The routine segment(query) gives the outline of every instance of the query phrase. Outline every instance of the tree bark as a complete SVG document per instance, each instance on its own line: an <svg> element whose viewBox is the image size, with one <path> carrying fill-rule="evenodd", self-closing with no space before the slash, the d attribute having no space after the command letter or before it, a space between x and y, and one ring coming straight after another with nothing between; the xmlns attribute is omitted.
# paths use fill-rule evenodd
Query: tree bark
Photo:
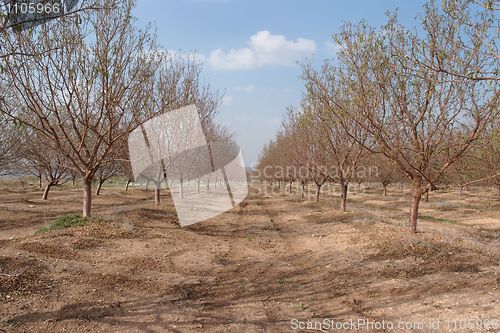
<svg viewBox="0 0 500 333"><path fill-rule="evenodd" d="M38 175L39 183L39 187L41 190L42 186L42 174L40 174Z"/></svg>
<svg viewBox="0 0 500 333"><path fill-rule="evenodd" d="M48 182L43 193L42 200L46 200L48 199L48 195L51 187L53 186L52 182Z"/></svg>
<svg viewBox="0 0 500 333"><path fill-rule="evenodd" d="M462 185L460 188L459 196L462 196L463 195L463 191L464 187Z"/></svg>
<svg viewBox="0 0 500 333"><path fill-rule="evenodd" d="M91 217L91 210L92 194L91 187L92 179L86 178L84 176L83 181L83 217Z"/></svg>
<svg viewBox="0 0 500 333"><path fill-rule="evenodd" d="M148 190L149 184L149 180L147 180L145 188L145 190Z"/></svg>
<svg viewBox="0 0 500 333"><path fill-rule="evenodd" d="M161 198L160 197L160 188L161 190L160 186L161 186L159 182L155 184L155 205L160 205Z"/></svg>
<svg viewBox="0 0 500 333"><path fill-rule="evenodd" d="M387 185L384 184L383 186L384 192L384 197L388 196L387 195Z"/></svg>
<svg viewBox="0 0 500 333"><path fill-rule="evenodd" d="M304 198L305 196L305 183L302 183L301 198Z"/></svg>
<svg viewBox="0 0 500 333"><path fill-rule="evenodd" d="M428 189L425 193L425 202L429 202L429 191Z"/></svg>
<svg viewBox="0 0 500 333"><path fill-rule="evenodd" d="M404 183L402 181L400 184L400 191L403 191L404 187Z"/></svg>
<svg viewBox="0 0 500 333"><path fill-rule="evenodd" d="M289 194L292 194L292 187L293 181L290 181L289 184Z"/></svg>
<svg viewBox="0 0 500 333"><path fill-rule="evenodd" d="M413 188L411 205L410 209L409 222L409 229L411 233L416 233L417 231L417 222L419 205L421 198L422 194L422 190L420 186L418 185L414 185Z"/></svg>

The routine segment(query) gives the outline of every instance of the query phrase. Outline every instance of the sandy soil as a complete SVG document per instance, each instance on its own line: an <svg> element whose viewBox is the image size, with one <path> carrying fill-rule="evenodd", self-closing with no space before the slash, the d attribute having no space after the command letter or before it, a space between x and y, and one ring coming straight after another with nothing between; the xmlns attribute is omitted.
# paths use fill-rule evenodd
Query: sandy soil
<svg viewBox="0 0 500 333"><path fill-rule="evenodd" d="M0 199L0 332L283 332L315 330L293 330L293 320L322 322L327 317L342 323L363 318L373 323L382 321L413 326L407 329L395 328L392 332L447 332L446 320L500 320L500 245L500 202L493 193L468 193L461 197L454 193L431 193L429 204L423 201L419 235L409 235L403 230L409 194L391 188L388 197L381 197L379 188L350 193L348 213L338 213L338 194L324 195L318 203L291 195L253 192L240 206L212 220L184 228L177 226L175 211L166 194L160 207L151 204L153 192L137 189L125 192L117 188L108 188L94 201L95 213L109 220L42 234L33 234L36 229L62 214L80 210L80 190L56 189L45 203L32 190L2 192ZM496 332L500 329L473 326L456 332ZM387 327L362 330L366 332L390 332ZM438 330L431 330L427 325L440 319ZM338 329L331 331L346 332L354 330Z"/></svg>

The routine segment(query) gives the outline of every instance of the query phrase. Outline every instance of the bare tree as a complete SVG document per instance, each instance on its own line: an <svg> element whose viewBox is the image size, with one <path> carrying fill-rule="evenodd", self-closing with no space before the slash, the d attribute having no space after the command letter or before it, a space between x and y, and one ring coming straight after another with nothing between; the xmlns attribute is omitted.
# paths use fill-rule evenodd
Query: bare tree
<svg viewBox="0 0 500 333"><path fill-rule="evenodd" d="M116 176L120 173L122 169L122 165L116 161L109 161L107 162L102 164L99 168L96 174L97 178L97 185L95 194L100 195L102 187L103 184L112 177Z"/></svg>
<svg viewBox="0 0 500 333"><path fill-rule="evenodd" d="M470 62L456 61L460 54L454 33L445 16L440 15L433 2L426 5L426 14L423 37L406 31L393 15L380 34L362 23L356 26L345 25L335 39L342 46L338 66L327 65L328 77L334 84L349 86L351 98L355 103L355 108L346 108L338 97L322 87L320 81L315 82L338 108L334 109L339 118L347 117L357 122L370 136L376 144L370 150L381 153L393 161L412 181L412 201L409 221L411 231L416 232L419 203L423 193L437 189L440 181L452 165L461 158L473 142L477 140L488 124L498 116L498 99L500 94L494 81L461 79L445 71L435 71L429 62L436 66L445 66L457 73L463 73L470 67ZM484 65L489 69L489 63L483 64L481 54L477 53L473 63L478 72L482 72ZM456 132L465 134L457 139ZM454 56L448 56L450 50L454 51Z"/></svg>
<svg viewBox="0 0 500 333"><path fill-rule="evenodd" d="M221 96L218 91L213 91L209 84L204 84L201 78L202 69L202 65L197 59L195 55L186 59L176 55L158 49L151 52L149 55L152 59L158 60L158 69L153 78L152 85L147 87L148 92L148 96L146 100L145 113L147 118L163 114L182 107L194 104L198 111L201 125L207 137L212 129L215 128L213 124L213 118L221 101ZM161 184L163 180L168 185L165 172L169 163L174 163L174 161L162 161L158 171L153 174L148 172L145 178L149 185L150 180L155 184L155 203L159 206L161 198ZM151 130L156 131L158 137L163 137L164 141L156 145L168 148L169 142L171 143L176 140L183 140L180 136L184 134L185 138L189 138L188 133L178 133L178 139L164 138L165 127L161 126L156 129L152 128ZM141 125L141 130L146 138L144 126Z"/></svg>
<svg viewBox="0 0 500 333"><path fill-rule="evenodd" d="M392 160L388 159L382 154L376 154L368 161L372 164L376 166L376 173L372 175L371 179L380 182L383 188L383 193L384 197L387 196L387 187L391 184L401 180L403 177L399 169Z"/></svg>
<svg viewBox="0 0 500 333"><path fill-rule="evenodd" d="M342 114L344 109L355 110L356 106L350 102L345 90L329 78L328 68L324 67L323 74L316 72L309 66L305 66L303 76L305 80L307 95L306 99L305 116L311 118L309 133L315 133L317 147L323 150L325 155L329 158L325 165L329 165L330 170L328 177L340 185L341 199L340 209L345 213L347 204L348 186L362 166L362 162L369 156L372 141L368 134L359 123Z"/></svg>
<svg viewBox="0 0 500 333"><path fill-rule="evenodd" d="M3 103L2 112L28 125L38 132L48 146L62 154L82 177L84 194L82 214L86 217L91 216L91 186L94 176L101 165L108 162L108 157L113 155L117 143L144 119L142 113L145 90L155 68L155 62L144 55L155 45L151 35L134 27L131 13L133 1L120 2L103 0L102 5L113 4L114 8L90 13L84 17L85 25L69 24L50 30L43 25L39 34L26 32L17 36L19 53L3 59L2 65L6 70L5 79L17 94L16 99L10 98ZM40 48L49 51L40 56L25 56L36 54Z"/></svg>
<svg viewBox="0 0 500 333"><path fill-rule="evenodd" d="M42 177L46 182L45 188L43 192L42 199L47 200L50 189L55 186L61 185L69 180L71 165L64 155L57 151L45 145L42 136L38 133L26 127L22 133L24 138L22 146L19 151L19 160L16 164L17 169L21 172L28 172L39 177L40 188L42 184Z"/></svg>

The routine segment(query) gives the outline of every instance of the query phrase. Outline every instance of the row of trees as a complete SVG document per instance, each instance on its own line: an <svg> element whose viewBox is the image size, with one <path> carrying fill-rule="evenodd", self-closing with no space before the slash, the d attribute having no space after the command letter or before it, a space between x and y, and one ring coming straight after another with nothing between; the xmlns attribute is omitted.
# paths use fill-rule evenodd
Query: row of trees
<svg viewBox="0 0 500 333"><path fill-rule="evenodd" d="M493 5L478 6L473 0L451 0L442 2L442 8L432 0L424 6L424 12L418 32L408 31L398 20L397 15L391 14L383 27L377 30L362 22L356 25L346 24L333 37L340 49L335 60L326 60L320 69L307 62L302 68L306 94L299 108L290 110L278 137L263 151L259 167L283 165L308 170L305 174L286 174L284 179L298 179L301 183L312 180L319 188L327 181L335 181L340 185L342 200L341 209L345 211L348 185L359 175L360 168L375 161L387 174L381 182L385 183L395 175L404 175L412 184L412 197L409 221L410 230L416 233L419 204L423 194L438 189L448 183L455 173L468 177L486 171L486 179L498 179L500 157L498 153L499 113L499 56L497 43L498 23ZM474 158L476 163L468 164Z"/></svg>
<svg viewBox="0 0 500 333"><path fill-rule="evenodd" d="M106 179L118 172L131 177L127 148L127 136L134 129L153 117L188 104L196 104L203 128L209 138L224 132L213 124L213 117L222 97L201 80L201 65L194 59L183 59L162 51L149 29L142 30L137 27L131 14L134 4L133 0L101 0L92 2L92 6L78 11L78 15L66 15L23 30L3 29L0 38L1 51L0 64L1 71L0 82L0 123L3 142L0 160L0 168L15 166L21 172L31 170L47 180L47 189L70 178L80 178L83 185L83 217L91 216L92 182L97 181L98 189Z"/></svg>

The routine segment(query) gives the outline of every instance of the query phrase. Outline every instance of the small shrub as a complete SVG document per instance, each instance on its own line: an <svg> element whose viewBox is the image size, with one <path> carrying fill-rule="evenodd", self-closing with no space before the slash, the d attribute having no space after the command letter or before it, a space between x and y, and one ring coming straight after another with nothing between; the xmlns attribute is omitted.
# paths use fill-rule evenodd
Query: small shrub
<svg viewBox="0 0 500 333"><path fill-rule="evenodd" d="M78 214L70 214L64 215L59 217L55 219L53 223L46 227L39 228L39 232L46 232L58 230L71 227L84 226L90 219L85 218ZM97 219L97 221L101 221L103 219Z"/></svg>

